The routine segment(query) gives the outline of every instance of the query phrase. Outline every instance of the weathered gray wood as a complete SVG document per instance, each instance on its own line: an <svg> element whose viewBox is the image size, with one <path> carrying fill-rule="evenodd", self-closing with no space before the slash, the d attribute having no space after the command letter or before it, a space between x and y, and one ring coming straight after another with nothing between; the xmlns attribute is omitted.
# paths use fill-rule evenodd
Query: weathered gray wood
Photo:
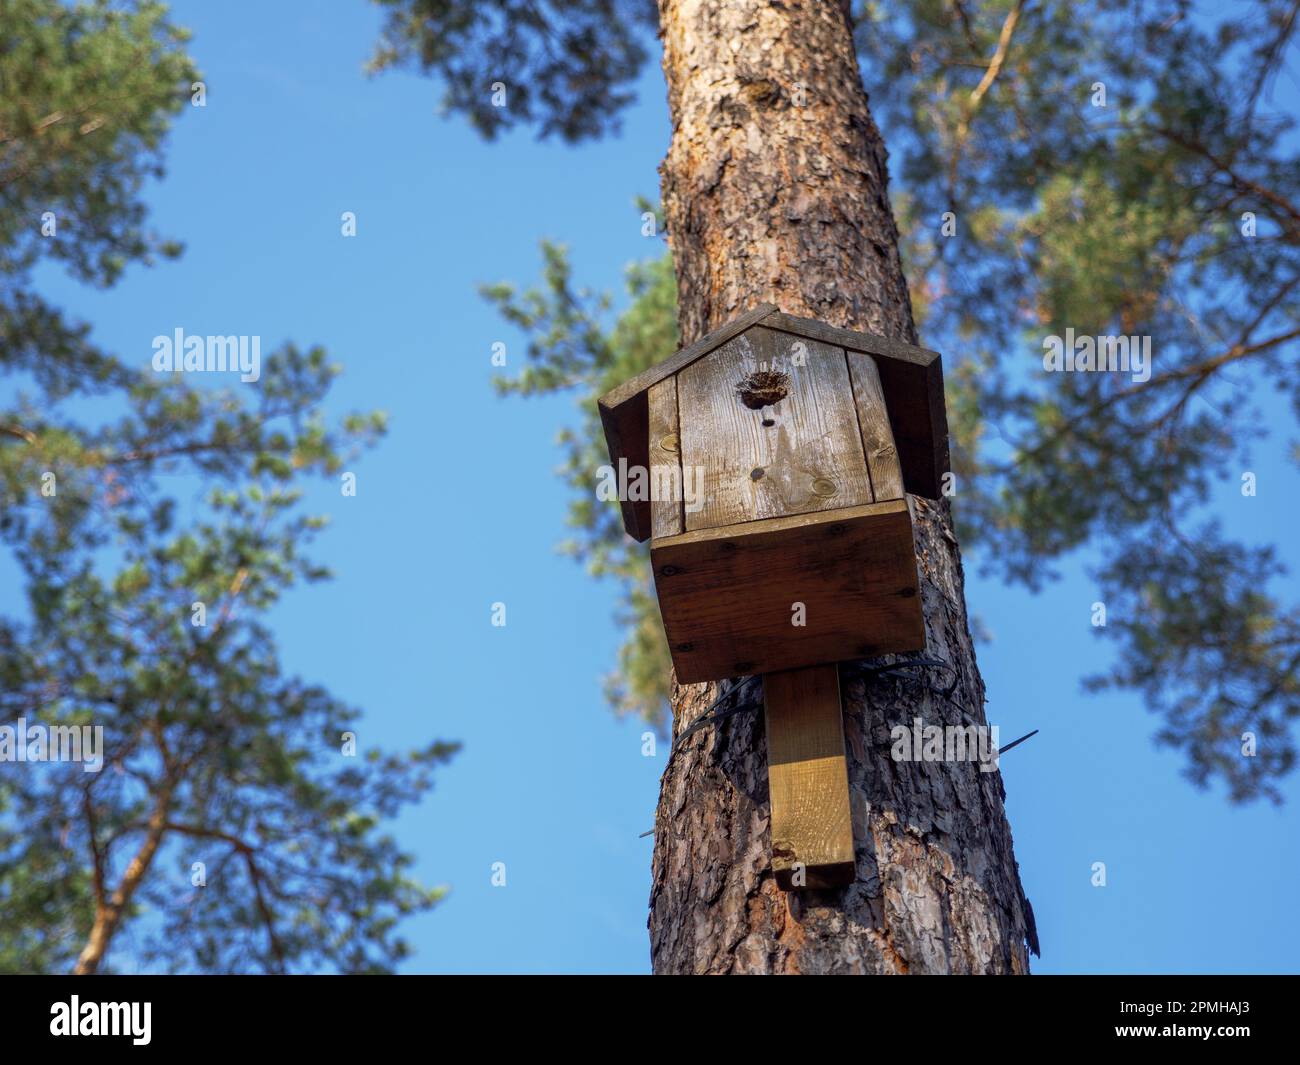
<svg viewBox="0 0 1300 1065"><path fill-rule="evenodd" d="M776 306L763 302L750 311L730 321L702 338L606 393L598 402L601 407L615 411L654 384L676 374L697 359L732 338L776 311Z"/></svg>
<svg viewBox="0 0 1300 1065"><path fill-rule="evenodd" d="M873 501L845 356L842 349L753 326L681 372L677 377L683 466L700 466L704 472L703 507L685 515L686 530L713 528L769 518L857 506ZM736 391L739 384L760 368L783 371L789 377L788 396L762 411L747 408Z"/></svg>
<svg viewBox="0 0 1300 1065"><path fill-rule="evenodd" d="M771 303L763 303L602 396L597 403L614 466L623 458L629 466L648 465L647 392L654 384L680 373L712 351L756 325L850 351L868 352L875 357L906 491L932 498L939 498L943 475L949 468L947 424L943 392L942 361L938 353L891 338L835 327L820 321L781 313ZM651 535L650 503L628 502L623 505L624 524L630 536L642 541Z"/></svg>
<svg viewBox="0 0 1300 1065"><path fill-rule="evenodd" d="M904 487L902 473L886 408L875 359L867 353L848 350L847 358L855 401L863 449L870 474L873 494L877 501L904 498Z"/></svg>
<svg viewBox="0 0 1300 1065"><path fill-rule="evenodd" d="M819 889L848 884L855 879L855 858L838 669L834 664L763 675L763 686L767 743L772 869L782 890Z"/></svg>
<svg viewBox="0 0 1300 1065"><path fill-rule="evenodd" d="M941 358L939 353L890 338L833 326L816 319L800 317L774 311L761 321L764 326L785 331L848 349L863 351L924 368Z"/></svg>
<svg viewBox="0 0 1300 1065"><path fill-rule="evenodd" d="M678 535L684 531L683 521L682 470L678 415L677 382L674 376L650 386L648 399L650 472L655 497L651 501L651 525L654 538Z"/></svg>
<svg viewBox="0 0 1300 1065"><path fill-rule="evenodd" d="M690 683L752 673L761 673L924 648L925 640L909 511L904 499L833 511L824 511L696 531L651 541L652 567L668 644L679 683Z"/></svg>
<svg viewBox="0 0 1300 1065"><path fill-rule="evenodd" d="M843 347L847 350L864 351L875 356L897 449L905 487L908 492L937 499L941 495L942 475L949 470L948 430L943 389L942 360L939 353L911 345L895 339L834 327L820 321L775 312L764 319L764 325Z"/></svg>
<svg viewBox="0 0 1300 1065"><path fill-rule="evenodd" d="M600 397L598 407L613 467L617 470L621 458L630 467L649 467L648 414L648 391L655 384L674 376L682 368L775 310L771 303L761 303L749 312L724 324L718 329ZM644 541L652 535L652 518L650 501L629 501L620 504L625 528L635 540Z"/></svg>

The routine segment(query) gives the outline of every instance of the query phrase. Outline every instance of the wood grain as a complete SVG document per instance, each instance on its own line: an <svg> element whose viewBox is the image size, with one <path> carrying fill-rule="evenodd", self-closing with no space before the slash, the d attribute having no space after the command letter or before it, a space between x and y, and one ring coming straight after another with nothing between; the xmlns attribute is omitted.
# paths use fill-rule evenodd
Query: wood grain
<svg viewBox="0 0 1300 1065"><path fill-rule="evenodd" d="M680 448L676 378L670 378L653 385L649 391L649 447L651 482L656 495L665 498L651 498L652 535L657 538L683 533L683 487Z"/></svg>
<svg viewBox="0 0 1300 1065"><path fill-rule="evenodd" d="M598 402L601 407L615 411L658 382L676 374L696 360L776 311L776 307L769 303L761 303L750 311L731 320L702 338L606 393Z"/></svg>
<svg viewBox="0 0 1300 1065"><path fill-rule="evenodd" d="M765 326L839 345L847 350L867 352L875 356L898 454L906 491L929 498L940 498L943 476L949 468L949 449L941 357L938 353L891 338L834 327L815 319L801 318L776 312L763 319Z"/></svg>
<svg viewBox="0 0 1300 1065"><path fill-rule="evenodd" d="M876 363L870 354L848 350L847 357L862 443L870 475L873 495L877 501L903 498L905 493L902 474Z"/></svg>
<svg viewBox="0 0 1300 1065"><path fill-rule="evenodd" d="M822 888L852 883L856 875L838 669L833 664L765 674L763 682L768 755L772 868L781 889Z"/></svg>
<svg viewBox="0 0 1300 1065"><path fill-rule="evenodd" d="M760 325L767 331L853 352L865 352L874 355L906 492L938 499L944 474L949 468L948 432L944 399L942 361L938 353L894 339L835 327L817 320L784 314L769 303L762 303L599 398L598 407L613 466L625 458L629 466L649 466L648 392L656 384L680 374L724 344L751 332ZM650 501L625 501L622 506L625 529L637 540L645 540L653 534Z"/></svg>
<svg viewBox="0 0 1300 1065"><path fill-rule="evenodd" d="M925 648L910 517L906 501L898 500L829 512L819 512L686 533L651 541L651 560L663 622L678 682L689 683ZM793 624L795 603L803 603L803 626Z"/></svg>
<svg viewBox="0 0 1300 1065"><path fill-rule="evenodd" d="M873 498L844 351L817 341L754 326L680 372L678 380L683 465L704 469L703 507L684 516L687 532L776 517L850 507L873 502ZM736 389L747 376L760 369L780 370L789 376L788 396L761 412L744 406ZM763 425L765 414L772 426Z"/></svg>

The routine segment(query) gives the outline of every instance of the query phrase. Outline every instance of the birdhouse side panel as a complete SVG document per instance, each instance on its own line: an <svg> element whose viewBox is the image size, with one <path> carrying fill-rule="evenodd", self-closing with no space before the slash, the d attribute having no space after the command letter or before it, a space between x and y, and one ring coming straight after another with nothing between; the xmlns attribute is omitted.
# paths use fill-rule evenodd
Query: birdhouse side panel
<svg viewBox="0 0 1300 1065"><path fill-rule="evenodd" d="M870 473L873 494L878 501L903 498L905 494L902 472L888 413L876 361L870 354L849 350L847 356L863 448Z"/></svg>
<svg viewBox="0 0 1300 1065"><path fill-rule="evenodd" d="M652 536L656 538L677 535L683 532L683 507L688 492L682 478L679 433L677 389L676 379L671 377L652 386L649 391L649 440Z"/></svg>
<svg viewBox="0 0 1300 1065"><path fill-rule="evenodd" d="M695 504L683 509L687 532L753 521L865 505L874 500L845 349L755 325L684 369L676 378L682 465L702 472L702 494Z"/></svg>

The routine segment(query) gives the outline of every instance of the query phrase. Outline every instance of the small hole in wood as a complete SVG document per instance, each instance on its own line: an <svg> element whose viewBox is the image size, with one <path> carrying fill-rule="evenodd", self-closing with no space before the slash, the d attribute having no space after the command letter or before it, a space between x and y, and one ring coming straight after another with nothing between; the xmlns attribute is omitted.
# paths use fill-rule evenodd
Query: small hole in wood
<svg viewBox="0 0 1300 1065"><path fill-rule="evenodd" d="M790 382L789 375L780 371L762 369L748 374L736 387L737 394L741 401L748 409L761 411L778 403L788 395ZM776 424L770 415L764 414L763 425Z"/></svg>
<svg viewBox="0 0 1300 1065"><path fill-rule="evenodd" d="M757 481L764 476L764 470L761 468L756 468L751 471L750 477L752 481Z"/></svg>

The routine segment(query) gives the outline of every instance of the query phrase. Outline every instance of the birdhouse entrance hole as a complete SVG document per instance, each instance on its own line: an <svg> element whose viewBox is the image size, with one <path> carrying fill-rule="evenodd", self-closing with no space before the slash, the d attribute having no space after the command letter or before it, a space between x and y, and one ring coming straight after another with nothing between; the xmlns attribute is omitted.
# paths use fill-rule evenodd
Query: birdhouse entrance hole
<svg viewBox="0 0 1300 1065"><path fill-rule="evenodd" d="M775 425L775 420L767 409L776 405L789 394L790 379L788 374L778 371L762 369L749 373L736 387L736 392L742 403L749 409L760 411L763 425L769 427Z"/></svg>

